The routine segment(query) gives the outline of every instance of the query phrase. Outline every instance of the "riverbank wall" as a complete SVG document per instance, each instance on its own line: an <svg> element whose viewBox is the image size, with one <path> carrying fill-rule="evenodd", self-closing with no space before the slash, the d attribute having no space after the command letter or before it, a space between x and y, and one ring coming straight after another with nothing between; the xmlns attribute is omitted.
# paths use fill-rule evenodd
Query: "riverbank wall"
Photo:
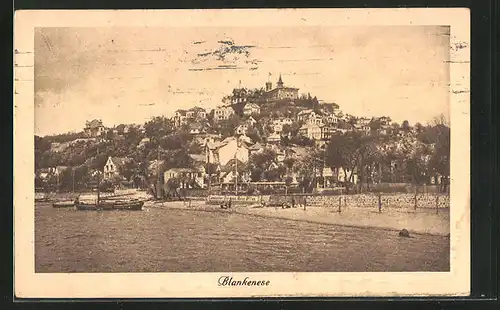
<svg viewBox="0 0 500 310"><path fill-rule="evenodd" d="M305 202L306 207L320 207L379 208L379 201L382 208L414 208L437 209L446 209L450 207L450 196L442 194L422 194L418 195L397 193L397 194L366 194L340 195L333 195L329 196L323 195L302 195L283 197L283 201L290 200L294 197L295 201L301 205ZM267 204L276 199L269 195L255 196L227 196L211 195L206 198L206 204L215 205L231 201L232 204L248 205Z"/></svg>

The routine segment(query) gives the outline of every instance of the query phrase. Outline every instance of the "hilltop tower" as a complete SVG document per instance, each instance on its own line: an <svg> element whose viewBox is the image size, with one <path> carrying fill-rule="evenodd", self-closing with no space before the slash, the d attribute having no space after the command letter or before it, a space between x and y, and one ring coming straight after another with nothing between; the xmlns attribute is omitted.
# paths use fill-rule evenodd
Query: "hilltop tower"
<svg viewBox="0 0 500 310"><path fill-rule="evenodd" d="M265 88L267 92L272 90L272 82L269 81L265 83Z"/></svg>
<svg viewBox="0 0 500 310"><path fill-rule="evenodd" d="M281 74L280 74L277 84L277 88L283 88L284 84L282 80Z"/></svg>
<svg viewBox="0 0 500 310"><path fill-rule="evenodd" d="M272 84L270 81L266 82L266 93L267 101L284 100L293 100L298 99L298 88L290 87L285 87L282 78L280 73L276 88L272 89Z"/></svg>

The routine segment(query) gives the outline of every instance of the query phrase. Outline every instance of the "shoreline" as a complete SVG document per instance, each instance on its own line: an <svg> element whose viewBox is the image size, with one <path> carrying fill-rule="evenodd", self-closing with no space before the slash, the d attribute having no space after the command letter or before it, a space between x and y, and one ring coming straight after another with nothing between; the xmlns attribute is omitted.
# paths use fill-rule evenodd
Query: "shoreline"
<svg viewBox="0 0 500 310"><path fill-rule="evenodd" d="M275 218L293 221L324 225L331 225L365 229L365 228L390 231L397 233L404 228L414 235L429 235L434 236L449 237L449 219L447 227L437 229L434 227L419 227L418 223L406 223L407 225L402 224L397 220L404 221L404 217L408 218L417 215L430 218L438 218L442 224L445 221L434 214L417 213L387 212L381 214L372 210L367 210L363 208L351 208L343 211L341 215L346 214L344 218L334 217L340 213L330 211L331 209L324 207L310 207L304 211L302 208L292 208L286 209L269 207L236 206L230 209L221 209L217 206L196 203L190 207L181 202L156 202L146 204L144 208L168 209L222 213L228 213L251 216L261 218ZM376 214L379 221L359 223L358 216L364 214L369 216Z"/></svg>

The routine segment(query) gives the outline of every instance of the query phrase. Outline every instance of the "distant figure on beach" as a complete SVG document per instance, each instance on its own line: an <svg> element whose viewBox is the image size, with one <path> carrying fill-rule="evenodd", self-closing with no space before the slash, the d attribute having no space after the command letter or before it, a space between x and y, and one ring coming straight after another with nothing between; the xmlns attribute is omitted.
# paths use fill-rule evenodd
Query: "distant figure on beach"
<svg viewBox="0 0 500 310"><path fill-rule="evenodd" d="M410 237L409 231L407 229L403 229L399 232L399 236L402 237L406 237L406 238Z"/></svg>
<svg viewBox="0 0 500 310"><path fill-rule="evenodd" d="M226 209L231 208L231 199L229 199L229 202L224 202L220 205L221 209Z"/></svg>

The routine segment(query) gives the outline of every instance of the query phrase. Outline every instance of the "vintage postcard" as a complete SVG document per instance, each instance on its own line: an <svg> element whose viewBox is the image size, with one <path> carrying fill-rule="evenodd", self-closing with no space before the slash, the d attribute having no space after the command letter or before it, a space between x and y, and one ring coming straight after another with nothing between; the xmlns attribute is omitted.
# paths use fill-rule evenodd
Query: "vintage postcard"
<svg viewBox="0 0 500 310"><path fill-rule="evenodd" d="M19 298L174 298L345 296L468 296L470 283L469 134L470 21L468 9L260 9L248 10L88 11L20 11L15 14L14 153L15 296Z"/></svg>

